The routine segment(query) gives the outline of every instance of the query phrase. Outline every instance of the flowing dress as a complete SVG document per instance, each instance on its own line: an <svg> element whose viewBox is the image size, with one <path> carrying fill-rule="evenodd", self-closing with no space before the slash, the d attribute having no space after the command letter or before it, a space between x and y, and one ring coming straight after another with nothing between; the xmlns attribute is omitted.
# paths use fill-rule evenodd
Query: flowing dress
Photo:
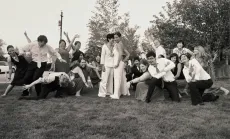
<svg viewBox="0 0 230 139"><path fill-rule="evenodd" d="M123 49L119 47L121 47L123 46L119 44L121 43L119 43L114 46L115 51L114 52L114 59L115 63L116 63L120 62L119 63L118 67L114 69L114 95L110 96L113 98L119 99L121 95L130 95L129 91L126 85L127 83L126 75L125 70L125 63L121 60L122 52L123 54Z"/></svg>

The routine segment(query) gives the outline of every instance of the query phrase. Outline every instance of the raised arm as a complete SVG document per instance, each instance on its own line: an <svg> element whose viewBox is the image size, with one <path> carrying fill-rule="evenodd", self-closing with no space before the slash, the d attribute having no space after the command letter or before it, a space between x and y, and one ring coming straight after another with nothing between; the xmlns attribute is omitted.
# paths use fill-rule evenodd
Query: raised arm
<svg viewBox="0 0 230 139"><path fill-rule="evenodd" d="M31 41L27 34L26 30L24 33L24 34L26 38L28 43L31 43Z"/></svg>
<svg viewBox="0 0 230 139"><path fill-rule="evenodd" d="M73 44L76 38L79 38L79 35L77 33L72 40L70 42L66 50L69 52L71 49L72 46L73 48Z"/></svg>
<svg viewBox="0 0 230 139"><path fill-rule="evenodd" d="M66 36L68 43L72 42L70 40L67 32L64 32L65 37Z"/></svg>
<svg viewBox="0 0 230 139"><path fill-rule="evenodd" d="M75 39L80 37L77 33L73 38L70 43L70 47L71 45L72 49L74 49L73 46L74 46L73 42L74 44Z"/></svg>

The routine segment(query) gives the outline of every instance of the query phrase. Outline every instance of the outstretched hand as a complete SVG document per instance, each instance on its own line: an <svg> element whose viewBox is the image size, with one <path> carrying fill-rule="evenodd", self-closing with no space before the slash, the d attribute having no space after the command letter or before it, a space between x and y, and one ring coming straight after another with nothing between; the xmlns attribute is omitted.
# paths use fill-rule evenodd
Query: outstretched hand
<svg viewBox="0 0 230 139"><path fill-rule="evenodd" d="M24 35L27 36L27 32L25 30Z"/></svg>
<svg viewBox="0 0 230 139"><path fill-rule="evenodd" d="M29 89L31 86L29 85L24 85L23 88L25 90Z"/></svg>
<svg viewBox="0 0 230 139"><path fill-rule="evenodd" d="M77 34L73 37L78 38L81 36Z"/></svg>
<svg viewBox="0 0 230 139"><path fill-rule="evenodd" d="M64 32L64 35L67 36L68 36L68 32Z"/></svg>

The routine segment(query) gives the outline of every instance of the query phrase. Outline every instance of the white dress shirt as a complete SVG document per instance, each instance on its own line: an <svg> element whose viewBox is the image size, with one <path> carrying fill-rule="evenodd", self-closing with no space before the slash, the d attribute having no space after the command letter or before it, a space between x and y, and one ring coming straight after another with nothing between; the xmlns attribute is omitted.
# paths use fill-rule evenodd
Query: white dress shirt
<svg viewBox="0 0 230 139"><path fill-rule="evenodd" d="M46 76L41 78L42 82L42 83L47 84L48 84L54 81L55 79L55 77L60 77L62 75L66 76L69 80L70 82L70 77L64 72L52 72L54 73L50 73Z"/></svg>
<svg viewBox="0 0 230 139"><path fill-rule="evenodd" d="M50 54L52 56L56 56L59 60L62 59L59 53L55 51L52 47L46 44L45 46L41 47L39 46L37 41L30 43L23 48L22 49L20 53L21 54L26 52L30 52L32 57L32 61L37 62L48 62L48 58L47 54Z"/></svg>
<svg viewBox="0 0 230 139"><path fill-rule="evenodd" d="M171 69L175 68L175 64L171 61L165 58L160 58L156 60L157 64L157 68L155 66L151 65L149 66L148 70L151 76L155 78L160 79L162 77L165 82L171 82L175 81L175 79L173 73L172 74ZM158 68L158 70L156 69ZM159 72L157 71L159 70Z"/></svg>
<svg viewBox="0 0 230 139"><path fill-rule="evenodd" d="M114 51L114 47L111 53L111 51L105 43L102 48L101 57L101 59L100 64L104 64L105 67L114 67L114 56L111 56L111 55Z"/></svg>
<svg viewBox="0 0 230 139"><path fill-rule="evenodd" d="M194 76L194 80L196 81L203 80L207 80L211 79L210 75L204 70L200 64L196 59L193 59L189 61L189 67L184 66L183 71L183 73L187 82L191 82L193 76Z"/></svg>
<svg viewBox="0 0 230 139"><path fill-rule="evenodd" d="M163 46L159 45L161 46L156 47L153 42L152 44L151 42L151 44L155 51L156 55L156 59L158 59L160 55L163 55L165 59L166 57L167 59L166 55L167 57L166 53L165 48L164 50Z"/></svg>

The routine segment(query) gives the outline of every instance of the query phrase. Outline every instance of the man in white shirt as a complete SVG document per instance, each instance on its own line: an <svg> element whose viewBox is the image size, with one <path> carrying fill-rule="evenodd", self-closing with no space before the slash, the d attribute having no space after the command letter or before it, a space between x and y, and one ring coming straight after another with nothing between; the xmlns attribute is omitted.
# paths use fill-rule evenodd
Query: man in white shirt
<svg viewBox="0 0 230 139"><path fill-rule="evenodd" d="M41 77L30 84L29 85L25 85L24 88L26 90L30 88L35 85L40 84L41 84L42 90L39 95L40 96L22 96L18 99L34 100L45 99L48 95L51 92L56 91L56 97L60 97L57 94L61 94L65 91L68 91L67 88L71 81L70 82L70 78L66 73L62 72L53 72L55 73L51 73L44 77Z"/></svg>
<svg viewBox="0 0 230 139"><path fill-rule="evenodd" d="M114 43L113 45L114 39L114 34L108 34L107 37L107 42L109 43L104 44L102 48L101 56L101 60L100 64L102 65L102 79L100 83L98 96L101 97L106 97L106 95L112 95L113 93L113 84L114 68L115 64L114 63Z"/></svg>
<svg viewBox="0 0 230 139"><path fill-rule="evenodd" d="M184 64L183 73L187 82L188 82L190 91L191 93L191 97L192 105L204 105L202 96L203 96L205 90L209 88L213 85L213 83L210 76L202 67L199 62L195 59L190 59L191 56L187 54L182 54L181 57L181 62ZM211 99L207 101L214 101L218 98Z"/></svg>
<svg viewBox="0 0 230 139"><path fill-rule="evenodd" d="M28 69L24 78L24 84L29 84L34 81L38 79L40 77L42 77L47 65L48 58L47 54L49 54L56 57L61 61L59 62L66 62L66 61L62 59L59 53L55 51L52 47L47 44L48 40L46 36L42 35L40 35L37 39L37 41L30 43L21 49L23 50L20 51L20 55L24 55L29 52L31 53L32 60L29 64ZM35 88L38 96L41 91L41 86L42 85L38 84L34 86L36 87ZM23 96L24 96L28 95L28 91L26 90L23 91Z"/></svg>
<svg viewBox="0 0 230 139"><path fill-rule="evenodd" d="M165 90L166 88L169 93L170 98L171 96L172 101L175 101L180 102L179 93L179 91L177 87L177 83L176 82L173 74L171 71L175 66L175 64L171 61L165 58L160 58L156 60L156 55L153 51L149 51L146 56L148 61L150 65L148 69L149 72L152 77L152 78L149 83L149 86L147 94L146 101L148 104L151 100L151 97L154 91L155 87L156 86L161 87L162 83L162 79L163 81Z"/></svg>
<svg viewBox="0 0 230 139"><path fill-rule="evenodd" d="M148 39L150 42L150 43L154 49L155 50L156 58L157 59L163 56L164 58L168 58L166 56L166 52L162 45L160 43L156 38L155 40L151 34L148 38Z"/></svg>

